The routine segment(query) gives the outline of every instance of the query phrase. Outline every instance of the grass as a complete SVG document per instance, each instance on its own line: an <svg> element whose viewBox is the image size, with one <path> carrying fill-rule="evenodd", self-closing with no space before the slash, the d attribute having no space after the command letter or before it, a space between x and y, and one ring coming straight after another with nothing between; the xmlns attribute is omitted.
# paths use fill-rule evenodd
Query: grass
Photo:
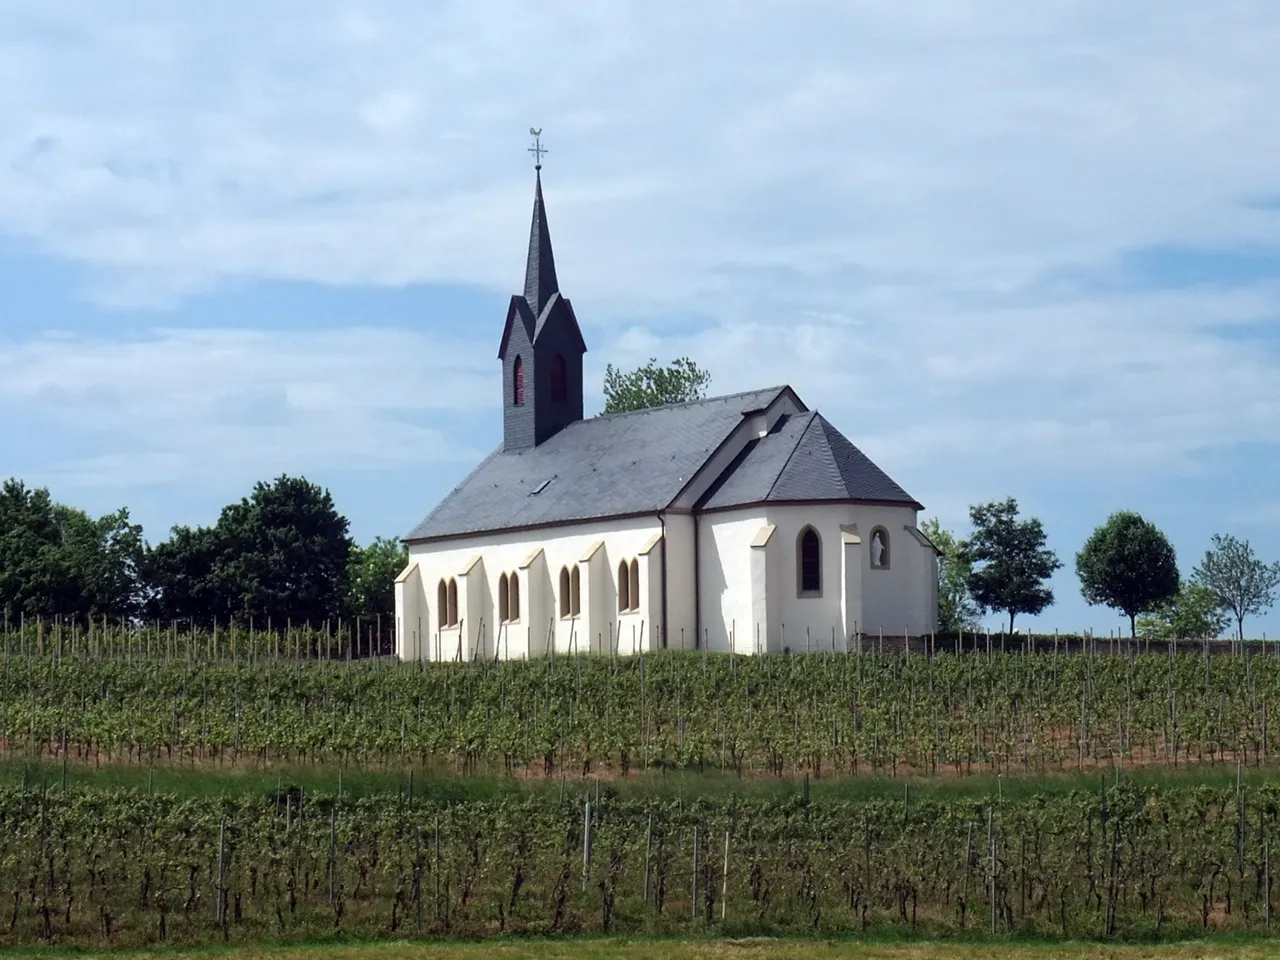
<svg viewBox="0 0 1280 960"><path fill-rule="evenodd" d="M282 788L297 787L309 793L334 793L341 783L343 794L355 797L407 790L412 774L414 795L425 802L481 800L504 796L546 795L564 791L573 795L595 785L594 779L524 778L455 775L419 771L395 770L378 771L341 769L337 764L301 765L283 764L264 769L251 766L193 766L166 762L150 768L130 763L67 763L13 759L0 760L0 786L60 787L64 780L68 787L133 789L176 796L273 795ZM1119 781L1154 787L1234 786L1238 773L1233 767L1220 766L1157 767L1003 776L985 773L962 777L933 777L843 776L810 781L810 795L814 801L900 799L907 791L913 799L935 797L941 800L988 797L997 793L1014 800L1033 796L1095 789ZM651 772L600 781L626 798L640 800L700 796L736 796L763 801L790 799L804 788L801 778L754 777L743 779L718 772ZM1239 776L1245 787L1274 782L1278 768L1244 769Z"/></svg>
<svg viewBox="0 0 1280 960"><path fill-rule="evenodd" d="M187 951L131 951L65 954L41 950L19 951L21 955L44 956L107 957L113 960L162 957L172 960L449 960L943 960L1050 960L1058 957L1085 960L1208 960L1256 960L1276 956L1276 944L1263 941L1196 942L1154 945L1123 945L1080 943L1048 943L930 942L892 943L858 940L816 941L757 938L728 941L582 938L575 940L538 940L473 943L419 943L391 942L379 944L212 948Z"/></svg>

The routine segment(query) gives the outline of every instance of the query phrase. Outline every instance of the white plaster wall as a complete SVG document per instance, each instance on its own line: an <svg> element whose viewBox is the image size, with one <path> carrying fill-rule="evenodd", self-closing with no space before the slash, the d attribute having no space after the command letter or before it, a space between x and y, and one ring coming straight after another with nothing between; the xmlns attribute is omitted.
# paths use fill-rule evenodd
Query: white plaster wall
<svg viewBox="0 0 1280 960"><path fill-rule="evenodd" d="M832 649L843 650L846 637L841 580L843 565L841 525L854 525L863 541L857 547L861 569L861 607L857 617L857 629L871 635L925 634L936 627L936 567L931 548L923 546L902 527L915 522L915 511L907 507L817 503L806 505L775 505L706 514L699 517L699 599L702 629L707 633L710 651L728 651L730 632L737 632L736 652L749 653L755 649L755 624L750 591L752 540L766 523L775 527L766 549L771 624L758 624L765 649L798 652ZM822 546L822 595L802 598L797 594L797 542L800 532L810 524L819 532ZM888 570L870 568L870 534L879 525L889 534L890 562Z"/></svg>
<svg viewBox="0 0 1280 960"><path fill-rule="evenodd" d="M419 582L412 591L397 590L397 617L412 622L422 616L424 639L421 652L425 659L453 659L458 653L458 630L439 629L436 593L439 580L458 579L460 615L465 618L463 656L472 656L477 642L483 638L482 656L512 656L539 656L545 653L549 628L557 648L566 649L571 622L559 617L559 573L562 566L573 568L592 544L604 540L595 591L587 590L587 565L583 564L583 622L587 621L588 592L593 592L596 616L590 632L606 635L617 616L617 595L613 572L619 559L636 557L662 527L657 516L518 532L489 534L477 537L409 545L410 562L419 565ZM502 574L520 574L520 621L512 626L508 642L506 628L496 623L498 579ZM545 554L529 571L519 569L539 546ZM477 554L483 559L470 577L462 577L462 571ZM583 650L596 639L579 630L578 649ZM658 587L642 578L642 605L649 592ZM538 623L530 622L530 609L546 611ZM398 647L409 653L402 640Z"/></svg>
<svg viewBox="0 0 1280 960"><path fill-rule="evenodd" d="M912 507L860 506L854 507L854 515L862 541L863 563L863 633L901 636L905 630L912 635L927 634L936 627L936 575L932 560L932 549L921 545L903 526L915 526L916 514ZM876 526L883 526L889 535L890 553L889 569L873 569L870 562L871 536Z"/></svg>
<svg viewBox="0 0 1280 960"><path fill-rule="evenodd" d="M733 638L735 652L754 652L758 626L761 648L767 648L768 625L755 623L752 608L751 569L752 541L768 522L763 508L749 508L744 511L729 511L704 515L699 518L699 590L701 626L710 652L728 652ZM765 549L772 569L777 545L772 538ZM770 591L777 591L771 582Z"/></svg>
<svg viewBox="0 0 1280 960"><path fill-rule="evenodd" d="M694 649L694 624L695 618L694 519L691 514L670 512L665 515L667 545L666 554L668 568L667 583L667 619L666 638L669 649Z"/></svg>
<svg viewBox="0 0 1280 960"><path fill-rule="evenodd" d="M844 504L818 504L770 506L767 511L768 520L776 527L769 546L770 584L778 599L779 643L793 652L828 650L832 648L833 629L837 649L841 649L844 615L841 579L843 545L840 525L850 523L855 508ZM797 541L801 531L811 524L821 537L822 572L820 597L797 596Z"/></svg>

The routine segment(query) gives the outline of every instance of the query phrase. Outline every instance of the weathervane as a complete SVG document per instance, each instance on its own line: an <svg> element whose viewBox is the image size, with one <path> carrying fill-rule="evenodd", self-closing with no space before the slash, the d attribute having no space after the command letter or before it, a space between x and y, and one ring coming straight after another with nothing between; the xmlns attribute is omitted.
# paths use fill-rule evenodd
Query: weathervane
<svg viewBox="0 0 1280 960"><path fill-rule="evenodd" d="M535 139L534 145L527 150L535 156L535 170L540 171L542 155L550 151L542 147L540 143L541 128L530 127L529 132Z"/></svg>

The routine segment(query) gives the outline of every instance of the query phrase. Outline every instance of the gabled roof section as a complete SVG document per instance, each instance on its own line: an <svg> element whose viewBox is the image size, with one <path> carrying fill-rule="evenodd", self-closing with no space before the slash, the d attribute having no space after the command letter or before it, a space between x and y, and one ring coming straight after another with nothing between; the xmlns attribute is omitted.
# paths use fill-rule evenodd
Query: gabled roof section
<svg viewBox="0 0 1280 960"><path fill-rule="evenodd" d="M766 437L752 441L698 506L705 510L764 502L859 501L902 504L922 510L920 505L818 412L810 411L782 419Z"/></svg>
<svg viewBox="0 0 1280 960"><path fill-rule="evenodd" d="M536 185L526 269L524 296L535 316L541 315L552 295L559 291L539 171L536 175Z"/></svg>
<svg viewBox="0 0 1280 960"><path fill-rule="evenodd" d="M518 322L523 324L528 338L532 343L534 335L536 319L523 297L519 295L513 295L510 302L497 357L504 360L514 325Z"/></svg>
<svg viewBox="0 0 1280 960"><path fill-rule="evenodd" d="M558 292L553 294L542 311L538 316L531 339L536 344L546 329L550 318L558 309L561 324L567 322L572 334L576 339L582 353L587 352L587 348L570 301Z"/></svg>
<svg viewBox="0 0 1280 960"><path fill-rule="evenodd" d="M575 421L536 447L510 452L494 451L405 538L420 541L517 528L659 512L667 507L741 423L746 412L767 407L790 388L774 388Z"/></svg>

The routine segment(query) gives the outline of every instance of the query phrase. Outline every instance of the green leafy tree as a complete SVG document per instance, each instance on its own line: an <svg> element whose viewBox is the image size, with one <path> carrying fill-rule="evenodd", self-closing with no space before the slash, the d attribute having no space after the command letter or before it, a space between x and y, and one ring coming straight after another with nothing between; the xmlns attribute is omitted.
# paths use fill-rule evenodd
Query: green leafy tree
<svg viewBox="0 0 1280 960"><path fill-rule="evenodd" d="M72 592L61 603L62 612L81 619L105 615L121 619L136 616L143 608L144 592L141 576L146 547L141 526L130 522L128 510L124 508L95 519L79 509L56 504L55 513L61 533L61 549L71 577Z"/></svg>
<svg viewBox="0 0 1280 960"><path fill-rule="evenodd" d="M329 492L303 478L282 476L270 483L259 482L249 497L225 507L213 528L174 528L170 541L154 549L147 565L156 591L155 607L163 617L192 618L204 622L214 617L284 621L318 621L340 616L347 594L347 576L353 550L348 521L336 511Z"/></svg>
<svg viewBox="0 0 1280 960"><path fill-rule="evenodd" d="M371 618L379 615L395 616L395 580L408 564L408 547L396 539L379 537L367 546L357 547L353 551L348 573L347 616Z"/></svg>
<svg viewBox="0 0 1280 960"><path fill-rule="evenodd" d="M1176 596L1160 604L1148 615L1137 618L1138 635L1155 640L1217 638L1227 625L1228 619L1216 595L1206 587L1192 580L1185 580L1182 584Z"/></svg>
<svg viewBox="0 0 1280 960"><path fill-rule="evenodd" d="M61 529L58 523L55 506L47 489L29 489L18 479L8 479L0 489L0 603L9 619L17 619L24 615L52 615L57 613L60 600L71 588L71 575L61 548Z"/></svg>
<svg viewBox="0 0 1280 960"><path fill-rule="evenodd" d="M1008 613L1010 633L1018 613L1036 615L1054 603L1054 593L1045 583L1061 565L1054 552L1045 546L1046 538L1041 522L1037 517L1019 522L1017 501L1011 497L1004 500L971 506L969 514L974 533L961 545L960 556L973 567L967 578L967 585L973 598L984 612L995 611Z"/></svg>
<svg viewBox="0 0 1280 960"><path fill-rule="evenodd" d="M54 502L47 489L30 489L14 478L0 486L0 606L11 621L24 616L60 616L82 620L103 615L119 619L136 614L141 606L140 564L145 550L140 527L129 522L127 510L122 509L96 520L79 510Z"/></svg>
<svg viewBox="0 0 1280 960"><path fill-rule="evenodd" d="M1268 564L1257 558L1247 540L1241 541L1230 535L1215 534L1212 538L1212 546L1194 573L1195 579L1213 593L1220 605L1234 616L1237 626L1237 639L1244 640L1243 623L1246 616L1262 614L1274 604L1276 587L1280 585L1280 562Z"/></svg>
<svg viewBox="0 0 1280 960"><path fill-rule="evenodd" d="M1076 557L1076 569L1084 598L1092 605L1104 605L1119 611L1129 618L1132 638L1137 636L1136 617L1175 597L1181 584L1173 545L1158 528L1133 511L1118 511L1092 533Z"/></svg>
<svg viewBox="0 0 1280 960"><path fill-rule="evenodd" d="M682 403L705 398L711 375L687 357L681 357L666 366L660 366L654 358L638 369L627 372L615 369L612 364L607 365L604 381L605 413L632 411L668 404Z"/></svg>
<svg viewBox="0 0 1280 960"><path fill-rule="evenodd" d="M960 543L952 532L943 528L937 518L928 518L921 528L922 532L940 551L939 562L938 618L939 630L944 633L977 630L981 610L970 594L967 583L972 567L961 554Z"/></svg>

